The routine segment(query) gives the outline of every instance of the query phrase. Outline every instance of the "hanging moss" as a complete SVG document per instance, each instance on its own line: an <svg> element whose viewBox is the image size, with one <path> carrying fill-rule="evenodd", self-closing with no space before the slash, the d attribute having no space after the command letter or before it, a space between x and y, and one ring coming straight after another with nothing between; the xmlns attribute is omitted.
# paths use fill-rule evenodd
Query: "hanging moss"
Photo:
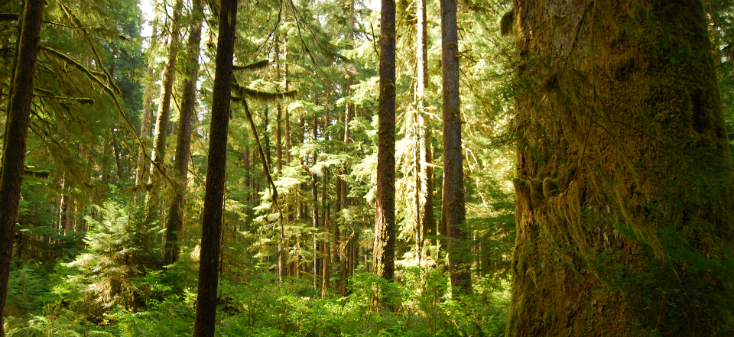
<svg viewBox="0 0 734 337"><path fill-rule="evenodd" d="M662 1L524 2L515 4L515 38L520 66L517 84L518 112L514 124L524 126L518 130L518 170L514 182L517 198L516 216L519 226L513 262L513 293L507 336L559 335L572 336L727 335L734 307L734 266L732 246L734 235L734 177L703 11L699 1L687 0L673 3Z"/></svg>

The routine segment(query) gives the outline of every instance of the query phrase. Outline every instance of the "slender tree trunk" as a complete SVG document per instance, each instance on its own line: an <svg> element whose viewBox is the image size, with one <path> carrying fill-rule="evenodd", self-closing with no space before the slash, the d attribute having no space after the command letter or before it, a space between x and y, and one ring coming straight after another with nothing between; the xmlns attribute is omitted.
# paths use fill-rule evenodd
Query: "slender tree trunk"
<svg viewBox="0 0 734 337"><path fill-rule="evenodd" d="M103 156L101 168L101 180L103 185L107 185L109 182L110 160L110 156L112 151L111 146L111 133L106 133L103 139L102 138L103 144Z"/></svg>
<svg viewBox="0 0 734 337"><path fill-rule="evenodd" d="M317 176L315 172L311 172L311 187L313 200L312 209L312 224L314 233L313 236L313 278L314 288L318 288L318 247L317 243L318 223L318 201ZM318 125L318 119L315 113L314 115L313 122L313 141L317 143L318 131L317 133ZM313 151L313 165L317 164L317 157L318 151ZM318 99L316 102L318 106Z"/></svg>
<svg viewBox="0 0 734 337"><path fill-rule="evenodd" d="M166 64L163 71L162 88L157 115L154 134L154 145L151 158L153 163L151 169L149 183L154 187L149 189L146 197L146 201L150 201L152 197L155 203L158 194L158 190L157 186L160 173L159 171L164 169L166 146L166 140L168 133L168 129L171 101L175 79L176 65L179 47L180 19L183 6L183 0L176 0L173 11L173 15L169 34L168 57Z"/></svg>
<svg viewBox="0 0 734 337"><path fill-rule="evenodd" d="M187 44L187 60L184 66L186 77L183 84L179 127L177 131L177 141L174 164L174 188L175 194L170 203L168 225L166 231L166 242L164 260L165 264L172 264L178 261L180 247L178 233L183 229L183 208L185 201L192 133L194 125L196 98L196 89L199 67L199 59L203 14L202 0L193 0L192 7L192 17Z"/></svg>
<svg viewBox="0 0 734 337"><path fill-rule="evenodd" d="M396 97L395 80L395 45L396 41L395 14L395 0L381 0L381 29L380 46L379 79L380 93L378 107L379 128L378 126L378 153L375 238L373 257L375 273L385 279L392 281L394 275L395 225L395 101Z"/></svg>
<svg viewBox="0 0 734 337"><path fill-rule="evenodd" d="M60 188L62 192L60 196L58 213L57 224L57 229L65 228L65 218L66 220L65 214L67 205L67 201L66 197L68 192L68 188L65 183L65 175L62 175L61 185Z"/></svg>
<svg viewBox="0 0 734 337"><path fill-rule="evenodd" d="M426 183L424 192L425 200L423 222L423 234L424 238L436 234L436 222L434 214L434 193L433 189L434 183L433 158L432 139L431 132L427 130L425 140L425 167L424 171L426 176L425 181Z"/></svg>
<svg viewBox="0 0 734 337"><path fill-rule="evenodd" d="M251 198L252 193L251 180L251 174L250 153L249 148L246 142L243 152L243 164L245 172L245 199L247 203L248 213L247 211L248 220L249 222L249 210L251 206L252 199Z"/></svg>
<svg viewBox="0 0 734 337"><path fill-rule="evenodd" d="M518 92L514 126L518 130L517 167L515 183L517 235L512 263L512 296L506 336L726 336L731 335L732 296L730 275L734 272L731 261L734 234L734 179L728 140L703 6L700 0L666 1L593 1L514 2L518 87L528 88Z"/></svg>
<svg viewBox="0 0 734 337"><path fill-rule="evenodd" d="M465 217L465 206L464 193L460 106L457 19L457 7L456 0L441 0L442 61L443 87L443 101L442 110L443 114L444 156L444 209L447 230L449 235L453 239L449 254L449 266L452 286L466 293L470 293L472 289L471 282L470 266L467 262L464 254L457 247L467 240L467 236L462 228Z"/></svg>
<svg viewBox="0 0 734 337"><path fill-rule="evenodd" d="M116 134L114 128L111 131L112 139L112 143L114 154L116 166L117 180L120 185L123 181L123 168L122 159L121 148L118 142Z"/></svg>
<svg viewBox="0 0 734 337"><path fill-rule="evenodd" d="M148 65L147 77L145 83L146 87L143 98L143 108L140 135L140 139L145 146L149 145L150 121L153 96L153 89L155 85L155 68L151 56L151 60ZM147 165L145 148L141 145L138 152L135 185L138 189L144 182L144 176L147 169ZM157 43L158 39L158 35L157 31L158 27L158 22L157 20L153 22L150 50L152 50Z"/></svg>
<svg viewBox="0 0 734 337"><path fill-rule="evenodd" d="M276 105L277 112L276 123L276 154L277 158L276 169L276 176L280 175L282 171L282 161L283 157L282 140L282 108L281 103L279 100ZM279 34L275 33L275 48L276 70L276 81L281 81L281 75L279 58L280 50L279 38Z"/></svg>
<svg viewBox="0 0 734 337"><path fill-rule="evenodd" d="M285 134L285 147L286 151L285 155L286 159L286 166L290 165L291 159L291 152L290 154L291 144L290 113L288 107L285 110L285 122L284 120L285 128L284 132ZM284 71L283 80L286 93L289 89L288 72L287 54L288 56L288 36L286 31L284 34L283 51L284 57L283 61Z"/></svg>
<svg viewBox="0 0 734 337"><path fill-rule="evenodd" d="M344 225L340 235L339 241L340 291L342 296L347 296L348 270L348 254L345 254L345 250L349 245L349 240L347 239L346 222L346 217L342 217L344 220L342 224ZM348 99L345 104L344 125L344 150L348 152L350 139L350 124L353 106ZM349 195L349 188L346 179L340 179L340 195L341 207L343 211L347 210L349 206L348 193ZM351 45L354 40L353 34L354 26L354 1L352 0L350 4L349 31L349 39ZM347 77L347 97L351 100L351 87L353 83L353 78L351 74ZM345 165L343 169L343 173L345 177L349 174L349 168Z"/></svg>
<svg viewBox="0 0 734 337"><path fill-rule="evenodd" d="M33 94L35 71L40 41L41 26L45 4L45 0L26 0L23 13L17 55L19 60L24 60L17 63L14 73L13 85L8 110L8 116L0 177L0 229L2 233L0 240L0 313L2 313L7 300L9 272L12 256L17 216L21 193L28 132ZM4 318L0 318L0 336L4 336Z"/></svg>
<svg viewBox="0 0 734 337"><path fill-rule="evenodd" d="M330 238L329 240L330 226L327 213L328 185L328 179L326 166L322 170L322 208L323 230L324 239L322 243L323 247L322 270L322 298L326 296L328 290L330 277Z"/></svg>
<svg viewBox="0 0 734 337"><path fill-rule="evenodd" d="M413 134L415 146L413 153L414 157L414 205L415 209L414 220L414 234L416 258L418 267L420 267L422 263L422 239L421 237L422 231L421 196L422 198L421 170L424 165L421 161L424 159L421 155L422 143L421 129L424 125L419 125L419 119L422 119L421 113L418 108L414 115L414 134Z"/></svg>
<svg viewBox="0 0 734 337"><path fill-rule="evenodd" d="M221 0L219 20L219 31L215 64L215 74L212 97L212 111L208 160L206 182L206 189L202 222L202 237L196 312L193 336L198 337L214 337L215 321L217 298L218 272L217 263L219 259L220 249L219 241L222 227L222 211L225 182L226 156L228 128L230 108L235 31L237 19L237 0Z"/></svg>
<svg viewBox="0 0 734 337"><path fill-rule="evenodd" d="M428 47L426 0L418 0L417 9L417 67L418 79L417 88L418 110L418 116L421 176L421 205L423 210L422 219L422 233L423 239L421 243L426 242L425 238L426 236L435 234L435 225L433 195L433 175L431 146L432 142L430 128L425 118L427 105L426 98L426 92L429 81L427 45Z"/></svg>
<svg viewBox="0 0 734 337"><path fill-rule="evenodd" d="M339 234L340 235L339 242L339 250L340 280L341 283L340 288L342 296L347 296L348 270L348 258L347 249L349 245L349 242L347 229L346 216L342 216L342 229ZM349 206L349 200L347 194L347 185L345 180L341 180L340 198L342 202L342 212L345 212Z"/></svg>
<svg viewBox="0 0 734 337"><path fill-rule="evenodd" d="M151 109L153 93L153 84L154 70L151 66L148 71L148 79L144 96L144 102L141 125L140 138L143 144L149 145L150 121ZM136 173L135 186L139 188L144 182L144 175L147 170L147 161L146 161L144 148L141 146L138 153Z"/></svg>
<svg viewBox="0 0 734 337"><path fill-rule="evenodd" d="M332 251L331 255L332 259L332 265L336 266L339 265L341 269L341 265L339 251L339 247L341 243L340 232L339 226L342 223L341 218L341 180L338 174L335 174L335 213L333 229L333 236L334 240L332 244ZM341 290L342 281L341 272L338 274L340 275L338 283L334 287L339 286Z"/></svg>

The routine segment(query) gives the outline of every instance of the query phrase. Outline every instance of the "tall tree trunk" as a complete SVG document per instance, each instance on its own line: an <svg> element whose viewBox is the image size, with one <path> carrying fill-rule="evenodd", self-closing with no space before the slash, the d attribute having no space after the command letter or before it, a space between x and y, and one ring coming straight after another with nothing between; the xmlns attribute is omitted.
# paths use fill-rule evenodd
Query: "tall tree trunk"
<svg viewBox="0 0 734 337"><path fill-rule="evenodd" d="M120 185L123 181L123 167L122 160L121 147L118 142L116 134L113 127L111 130L112 139L112 143L114 154L116 166L117 180Z"/></svg>
<svg viewBox="0 0 734 337"><path fill-rule="evenodd" d="M427 46L428 46L426 0L418 0L417 9L417 74L418 80L417 85L418 113L421 177L421 187L422 195L420 196L423 213L421 214L422 220L423 242L428 235L434 235L435 231L435 224L433 200L433 175L431 147L432 139L429 125L426 121L425 117L427 105L426 98L426 89L429 82Z"/></svg>
<svg viewBox="0 0 734 337"><path fill-rule="evenodd" d="M155 85L155 68L153 58L149 56L151 60L148 65L148 69L145 84L146 87L143 98L143 108L140 135L141 140L144 145L149 145L150 121L153 96L153 89ZM144 177L147 167L145 148L141 145L138 152L135 185L138 189L144 182ZM152 50L157 43L158 39L158 22L157 20L152 23L152 39L149 50Z"/></svg>
<svg viewBox="0 0 734 337"><path fill-rule="evenodd" d="M280 175L282 171L282 161L283 157L282 140L282 108L281 103L279 100L276 105L277 112L276 123L276 155L277 159L276 168L276 176ZM279 58L280 50L279 38L279 34L275 33L275 48L276 70L276 81L281 81L281 75Z"/></svg>
<svg viewBox="0 0 734 337"><path fill-rule="evenodd" d="M282 137L281 133L282 117L282 109L280 101L277 104L277 170L276 175L280 175L282 172ZM287 274L286 265L287 261L283 251L285 243L285 235L284 230L280 230L280 240L278 244L278 271L279 279L282 283L283 276ZM280 58L280 50L279 33L276 33L275 42L276 75L276 81L281 81ZM285 132L286 152L286 157L287 165L290 161L290 143L289 138L290 126L288 120L287 120L289 116L286 110ZM286 214L289 214L290 208L286 206ZM287 216L285 220L290 222L290 216ZM286 79L286 92L287 90L287 77Z"/></svg>
<svg viewBox="0 0 734 337"><path fill-rule="evenodd" d="M220 238L222 225L223 203L225 180L227 140L230 108L235 31L237 19L237 0L221 0L218 41L215 62L215 74L212 97L212 110L205 196L202 223L202 237L196 312L193 336L198 337L214 337L217 297L218 275L217 264L220 252Z"/></svg>
<svg viewBox="0 0 734 337"><path fill-rule="evenodd" d="M443 88L443 100L442 111L443 115L444 179L444 212L448 234L453 240L449 252L449 267L452 286L466 293L471 292L471 276L466 255L460 251L459 246L467 240L467 235L462 228L465 217L465 204L464 193L460 106L457 19L457 7L456 0L441 0L442 62Z"/></svg>
<svg viewBox="0 0 734 337"><path fill-rule="evenodd" d="M111 145L111 130L104 134L103 143L103 155L101 169L101 180L103 185L107 185L109 183L110 157L112 152Z"/></svg>
<svg viewBox="0 0 734 337"><path fill-rule="evenodd" d="M373 261L375 273L385 279L392 281L394 275L395 225L395 101L396 97L395 84L395 45L396 41L395 14L395 0L381 0L381 29L380 46L379 79L380 93L378 107L379 128L378 126L378 149L376 209L375 240L373 254Z"/></svg>
<svg viewBox="0 0 734 337"><path fill-rule="evenodd" d="M158 190L157 186L160 173L164 168L169 119L172 93L175 80L176 64L179 47L180 19L183 6L183 0L176 0L173 10L173 15L169 35L168 54L168 58L163 71L162 87L156 121L154 135L154 145L151 158L153 163L151 167L149 183L155 187L149 189L146 197L146 201L155 200L158 196Z"/></svg>
<svg viewBox="0 0 734 337"><path fill-rule="evenodd" d="M269 107L270 106L266 105L264 111L264 120L265 124L264 129L266 131L264 135L265 145L265 149L268 165L271 171L273 168L271 149L270 132L267 131L270 125Z"/></svg>
<svg viewBox="0 0 734 337"><path fill-rule="evenodd" d="M251 198L252 193L251 180L251 175L250 152L247 143L245 143L243 154L243 164L245 172L245 200L247 205L248 211L247 210L248 222L249 220L249 210L251 206L252 199Z"/></svg>
<svg viewBox="0 0 734 337"><path fill-rule="evenodd" d="M192 17L187 44L187 59L184 68L186 76L183 83L180 119L177 135L177 141L174 164L174 188L175 194L170 203L168 225L166 229L166 244L164 254L164 263L172 264L179 260L179 241L178 233L183 229L183 207L185 200L192 134L194 125L196 98L196 89L199 67L199 60L203 13L202 0L193 0L192 7Z"/></svg>
<svg viewBox="0 0 734 337"><path fill-rule="evenodd" d="M290 165L291 159L291 152L290 154L291 144L290 115L288 107L285 110L285 122L284 120L285 127L284 131L285 135L285 148L286 166ZM288 72L287 54L288 56L288 36L287 32L284 32L283 47L284 60L283 61L284 71L283 78L284 86L286 93L289 89Z"/></svg>
<svg viewBox="0 0 734 337"><path fill-rule="evenodd" d="M414 151L414 182L415 186L414 191L414 198L415 216L414 220L415 224L414 235L417 264L419 268L422 263L422 227L421 200L422 194L421 192L422 188L421 169L426 165L421 162L425 156L421 156L423 139L421 133L425 133L425 129L421 130L425 125L419 125L418 119L422 119L421 113L418 109L414 115L415 120L414 131L414 139L416 147Z"/></svg>
<svg viewBox="0 0 734 337"><path fill-rule="evenodd" d="M734 271L731 260L734 237L734 175L704 12L700 0L664 1L575 1L514 2L519 87L526 88L517 94L515 126L519 132L515 186L517 235L512 263L512 297L506 336L583 336L731 336L732 291L729 277Z"/></svg>
<svg viewBox="0 0 734 337"><path fill-rule="evenodd" d="M335 219L333 227L333 236L334 240L332 244L332 261L331 261L334 266L339 265L341 269L341 266L340 258L339 254L341 241L340 235L340 231L339 227L342 222L341 219L341 180L338 174L335 174ZM340 276L338 283L338 287L342 288L343 280L342 282L341 271Z"/></svg>
<svg viewBox="0 0 734 337"><path fill-rule="evenodd" d="M318 224L318 201L317 176L315 172L311 172L311 187L313 200L312 209L313 242L313 287L318 289L318 246L317 242ZM314 112L313 123L313 140L316 144L318 135L317 129L318 127L318 119L316 114ZM313 151L313 161L312 165L316 165L318 151ZM316 105L318 105L318 100L316 100Z"/></svg>
<svg viewBox="0 0 734 337"><path fill-rule="evenodd" d="M346 220L342 224L344 225L339 238L340 250L339 258L340 270L340 290L342 296L346 296L347 292L348 274L347 255L344 250L349 246L349 240L347 239ZM350 129L349 125L351 120L352 110L353 105L348 99L345 104L344 125L344 149L348 152L350 139ZM346 211L349 206L349 202L348 198L349 190L346 179L340 179L340 192L341 210ZM353 44L354 38L353 29L354 31L354 1L352 0L350 4L349 31L349 38L350 44ZM353 83L353 76L349 74L347 80L347 97L351 100L351 87ZM343 169L343 173L345 177L349 174L349 170L346 164ZM354 66L350 64L350 69Z"/></svg>
<svg viewBox="0 0 734 337"><path fill-rule="evenodd" d="M425 138L425 167L424 171L426 176L425 181L425 188L424 192L425 198L423 221L423 234L424 238L436 234L436 222L434 212L434 181L433 160L432 137L431 132L427 130Z"/></svg>
<svg viewBox="0 0 734 337"><path fill-rule="evenodd" d="M7 298L9 274L15 234L15 228L20 200L26 150L28 130L30 122L31 104L33 96L34 80L40 37L41 26L45 4L45 0L26 0L23 13L17 55L19 60L24 60L16 65L8 110L8 116L0 177L0 228L2 235L0 242L0 312L2 314ZM0 336L4 336L4 319L0 314Z"/></svg>
<svg viewBox="0 0 734 337"><path fill-rule="evenodd" d="M330 277L330 238L329 240L330 226L327 211L328 189L328 179L326 166L322 170L322 215L324 240L322 242L323 249L322 250L323 254L322 263L322 298L326 296L328 290Z"/></svg>

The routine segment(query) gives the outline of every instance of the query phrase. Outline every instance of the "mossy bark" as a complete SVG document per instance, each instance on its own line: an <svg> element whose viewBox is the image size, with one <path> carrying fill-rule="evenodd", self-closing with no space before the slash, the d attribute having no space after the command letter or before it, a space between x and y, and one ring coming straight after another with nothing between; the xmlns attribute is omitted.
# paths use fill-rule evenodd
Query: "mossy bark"
<svg viewBox="0 0 734 337"><path fill-rule="evenodd" d="M12 83L12 88L8 110L8 116L0 175L0 329L0 336L4 336L2 312L6 303L10 267L14 242L16 223L21 195L21 189L25 167L24 162L27 146L27 140L33 95L34 79L40 41L41 27L45 5L45 0L27 0L24 7L18 44L17 58L23 62L17 62Z"/></svg>
<svg viewBox="0 0 734 337"><path fill-rule="evenodd" d="M584 1L535 1L515 0L514 15L518 67L517 114L512 128L518 132L516 195L517 238L512 263L512 297L506 336L731 336L732 310L732 242L734 222L731 161L704 13L700 0L662 1Z"/></svg>
<svg viewBox="0 0 734 337"><path fill-rule="evenodd" d="M203 8L201 0L194 0L192 4L192 18L187 46L187 58L184 67L186 76L183 85L179 127L177 131L177 141L174 164L174 194L169 209L169 219L166 230L166 243L164 253L164 262L169 265L179 260L179 238L178 233L183 229L183 207L185 200L191 144L191 138L194 126L196 95L196 87L198 76L203 13Z"/></svg>
<svg viewBox="0 0 734 337"><path fill-rule="evenodd" d="M157 203L158 191L157 186L160 174L160 170L164 170L167 137L171 103L171 99L173 92L173 87L175 80L177 58L179 49L180 19L183 7L183 0L176 0L173 11L173 15L170 30L168 49L168 58L164 68L163 73L161 93L155 127L153 144L154 145L151 157L152 163L149 180L149 183L155 186L149 189L146 198L146 203L152 199Z"/></svg>
<svg viewBox="0 0 734 337"><path fill-rule="evenodd" d="M395 15L396 5L394 0L381 0L381 25L379 74L380 78L379 85L380 90L378 108L378 156L377 173L375 237L373 253L374 273L387 280L392 281L394 273L395 237L395 124L395 102L396 98L395 77L395 54L396 42Z"/></svg>

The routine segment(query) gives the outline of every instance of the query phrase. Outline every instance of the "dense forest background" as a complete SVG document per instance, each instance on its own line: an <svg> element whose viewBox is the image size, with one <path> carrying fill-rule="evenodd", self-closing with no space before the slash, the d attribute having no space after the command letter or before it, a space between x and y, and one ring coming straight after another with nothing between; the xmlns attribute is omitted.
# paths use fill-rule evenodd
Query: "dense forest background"
<svg viewBox="0 0 734 337"><path fill-rule="evenodd" d="M525 57L544 49L517 42L532 34L533 10L505 0L441 0L456 5L456 42L442 44L442 4L435 0L393 1L394 7L394 138L388 156L394 158L393 191L380 187L387 177L381 163L383 97L381 47L380 4L351 0L239 0L238 13L223 26L228 1L196 0L48 0L43 11L16 229L0 246L11 252L3 313L5 336L172 336L197 334L203 284L215 290L217 336L516 336L563 330L522 330L533 322L541 326L565 316L551 308L571 305L562 301L531 302L534 319L507 321L524 303L510 300L514 289L535 293L560 291L542 280L559 274L541 275L540 266L517 266L547 252L578 285L594 263L601 265L582 293L629 291L631 285L615 283L615 278L643 284L650 275L638 276L613 267L620 259L589 254L625 250L622 243L584 249L604 240L633 240L631 259L700 274L688 261L719 256L722 262L699 262L724 273L731 263L724 243L706 237L707 230L639 230L623 208L605 206L608 214L623 214L611 220L579 210L594 224L610 222L610 230L587 227L583 232L598 238L578 241L575 230L547 229L536 212L547 241L522 246L528 211L555 197L564 181L546 178L545 164L579 159L557 159L543 141L561 133L541 111L565 110L557 106L589 106L608 93L603 85L590 100L575 90L605 82L553 62L555 71L539 84L528 83L529 74L548 75ZM734 6L727 0L684 1L673 9L645 0L627 12L663 13L691 6L699 11L707 56L714 68L715 116L723 116L724 165L731 169L730 144L734 114ZM9 115L17 65L24 64L21 32L23 8L38 0L5 0L0 5L0 105L4 149L11 134ZM639 328L639 335L675 335L659 323L679 318L688 289L700 284L662 282L639 293L640 319L625 323ZM536 28L539 36L603 26L602 31L624 30L609 23L624 21L600 14L615 11L591 1L580 16L570 9ZM217 53L224 32L234 22L234 53L225 129L215 128L220 110ZM459 145L446 148L446 62L441 54L456 47L457 108ZM221 206L205 205L214 143L227 147ZM608 178L602 170L608 144L585 135L578 144L589 144L589 172L599 172L601 182ZM646 198L637 191L608 200L602 183L595 194L583 192L584 207ZM698 304L731 313L731 284L718 280L723 295L704 295ZM668 69L697 57L659 44L643 52L680 57ZM701 318L719 335L731 335L731 319ZM683 145L659 136L655 146L674 152L699 140L679 139ZM613 66L631 73L656 62L631 57L638 61ZM460 186L445 182L457 172L447 158L459 158ZM703 179L730 188L716 169ZM221 233L208 230L207 215L221 220ZM394 202L394 216L381 219L385 200ZM621 37L606 50L584 49L591 54L615 53ZM604 117L592 117L601 137L607 131ZM214 280L204 277L202 260L214 266ZM639 25L649 28L667 20L650 16ZM457 191L462 194L460 220L457 201L444 201ZM673 237L684 238L683 251L672 248ZM697 159L696 165L716 167L707 156ZM216 256L201 238L214 237ZM660 36L680 42L662 26ZM680 294L680 300L660 300L667 294ZM717 195L700 192L695 198L714 199ZM647 162L630 161L629 167L647 167ZM563 204L557 204L558 213L571 217ZM587 60L571 51L570 60ZM648 124L640 129L658 135ZM566 18L583 18L571 26ZM617 299L598 300L613 306ZM671 175L683 180L700 177Z"/></svg>

